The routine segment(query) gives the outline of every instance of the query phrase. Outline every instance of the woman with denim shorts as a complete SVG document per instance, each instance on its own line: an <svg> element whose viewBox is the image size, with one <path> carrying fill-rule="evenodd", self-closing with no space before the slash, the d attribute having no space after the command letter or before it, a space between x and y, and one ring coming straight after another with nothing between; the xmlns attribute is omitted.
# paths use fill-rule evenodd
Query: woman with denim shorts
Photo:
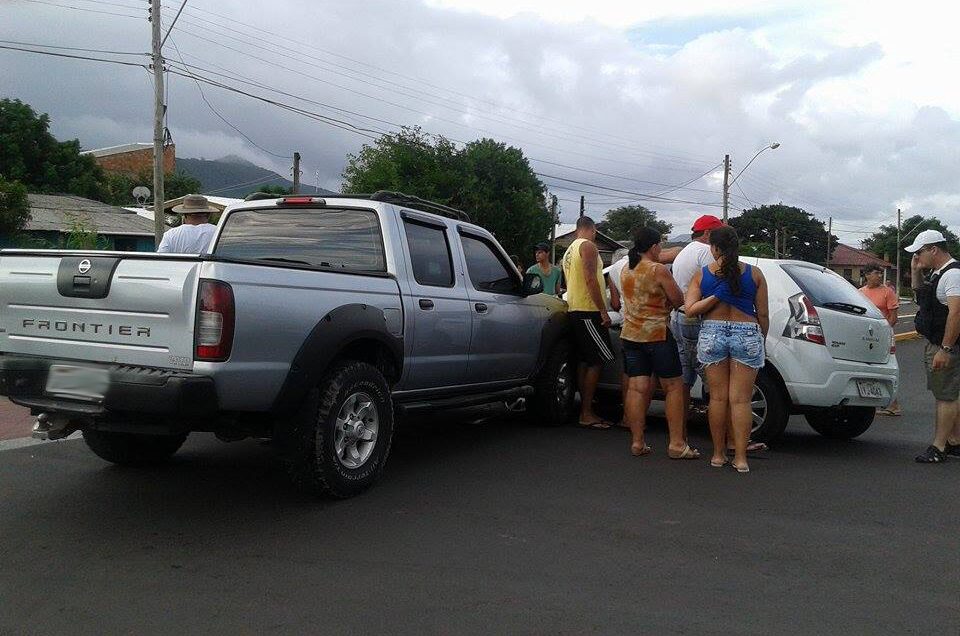
<svg viewBox="0 0 960 636"><path fill-rule="evenodd" d="M704 315L704 319L697 347L698 360L703 365L709 389L709 424L714 447L710 465L720 467L727 463L726 425L728 414L732 425L734 452L733 466L741 473L749 472L747 460L747 445L752 424L751 400L756 376L765 359L764 341L769 327L766 280L758 269L738 262L739 239L734 228L725 226L711 231L710 246L716 262L703 268L692 279L685 297L686 316Z"/></svg>

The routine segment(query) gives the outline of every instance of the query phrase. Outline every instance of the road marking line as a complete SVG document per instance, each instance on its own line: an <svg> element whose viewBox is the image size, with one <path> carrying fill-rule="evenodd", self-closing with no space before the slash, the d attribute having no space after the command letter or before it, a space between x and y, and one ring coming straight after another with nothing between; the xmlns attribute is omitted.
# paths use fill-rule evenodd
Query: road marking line
<svg viewBox="0 0 960 636"><path fill-rule="evenodd" d="M7 440L0 440L0 451L11 450L33 446L42 444L55 443L62 441L82 439L82 435L78 430L63 440L41 440L29 437L25 438L19 438Z"/></svg>

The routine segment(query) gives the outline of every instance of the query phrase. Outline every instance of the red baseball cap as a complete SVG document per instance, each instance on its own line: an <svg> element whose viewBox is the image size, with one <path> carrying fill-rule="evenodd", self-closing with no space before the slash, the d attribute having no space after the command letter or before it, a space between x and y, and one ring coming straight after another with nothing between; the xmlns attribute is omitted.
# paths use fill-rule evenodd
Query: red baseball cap
<svg viewBox="0 0 960 636"><path fill-rule="evenodd" d="M717 217L712 215L704 215L695 220L691 230L697 232L716 229L724 225L722 221Z"/></svg>

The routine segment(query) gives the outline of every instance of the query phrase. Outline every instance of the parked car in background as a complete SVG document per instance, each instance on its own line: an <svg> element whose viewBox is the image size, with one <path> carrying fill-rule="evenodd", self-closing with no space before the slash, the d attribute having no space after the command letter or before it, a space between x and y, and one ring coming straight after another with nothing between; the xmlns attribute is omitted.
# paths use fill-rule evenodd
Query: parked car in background
<svg viewBox="0 0 960 636"><path fill-rule="evenodd" d="M741 258L763 272L769 287L770 328L766 340L766 364L757 375L752 404L754 419L752 438L758 441L772 441L783 432L791 414L803 414L812 428L826 437L845 439L857 437L871 426L877 408L888 406L898 391L899 375L893 331L875 306L839 275L821 266L800 261L751 258ZM611 334L618 358L605 367L601 379L601 388L619 392L622 362L618 327ZM705 387L699 380L692 390L693 399L703 403L709 401Z"/></svg>

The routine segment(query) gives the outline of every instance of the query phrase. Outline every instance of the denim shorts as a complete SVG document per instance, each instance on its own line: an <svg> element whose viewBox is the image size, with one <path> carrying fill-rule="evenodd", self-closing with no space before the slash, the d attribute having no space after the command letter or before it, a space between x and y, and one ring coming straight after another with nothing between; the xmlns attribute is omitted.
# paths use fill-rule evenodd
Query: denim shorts
<svg viewBox="0 0 960 636"><path fill-rule="evenodd" d="M674 310L670 327L677 344L682 370L683 383L690 388L695 384L697 377L701 370L697 353L697 345L702 324L702 319L698 317L694 318L689 318L680 312Z"/></svg>
<svg viewBox="0 0 960 636"><path fill-rule="evenodd" d="M705 366L721 362L729 358L755 369L759 369L764 365L765 355L764 340L758 323L705 320L702 325L697 348L698 361Z"/></svg>
<svg viewBox="0 0 960 636"><path fill-rule="evenodd" d="M682 371L677 344L668 329L666 339L662 341L640 343L621 339L624 365L624 373L629 377L651 376L655 375L660 378L669 379L681 376Z"/></svg>

